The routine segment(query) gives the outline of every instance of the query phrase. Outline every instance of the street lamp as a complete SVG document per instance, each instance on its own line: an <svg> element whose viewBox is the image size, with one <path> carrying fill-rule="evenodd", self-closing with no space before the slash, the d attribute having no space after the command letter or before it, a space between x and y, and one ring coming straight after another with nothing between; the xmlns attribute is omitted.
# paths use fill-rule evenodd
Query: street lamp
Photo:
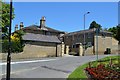
<svg viewBox="0 0 120 80"><path fill-rule="evenodd" d="M10 80L10 76L11 66L11 31L12 19L12 0L10 0L10 19L9 32L9 42L8 49L7 62L7 67L6 76L6 80Z"/></svg>
<svg viewBox="0 0 120 80"><path fill-rule="evenodd" d="M91 12L88 12L84 14L84 43L83 41L84 46L83 55L85 54L85 19L86 15L90 13Z"/></svg>

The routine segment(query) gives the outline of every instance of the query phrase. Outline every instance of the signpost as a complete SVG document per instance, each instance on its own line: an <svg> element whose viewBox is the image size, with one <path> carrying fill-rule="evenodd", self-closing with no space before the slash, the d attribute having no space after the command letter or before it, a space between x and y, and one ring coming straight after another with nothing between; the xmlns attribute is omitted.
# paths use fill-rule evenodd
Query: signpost
<svg viewBox="0 0 120 80"><path fill-rule="evenodd" d="M98 35L100 31L100 28L97 28L96 31L96 49L97 61L98 59Z"/></svg>

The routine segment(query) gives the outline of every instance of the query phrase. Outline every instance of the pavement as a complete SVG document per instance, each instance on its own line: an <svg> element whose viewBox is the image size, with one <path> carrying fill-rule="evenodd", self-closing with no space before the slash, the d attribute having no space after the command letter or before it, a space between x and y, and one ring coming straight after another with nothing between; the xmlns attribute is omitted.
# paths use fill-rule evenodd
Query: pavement
<svg viewBox="0 0 120 80"><path fill-rule="evenodd" d="M90 56L67 56L67 55L63 57L44 58L43 58L32 60L33 59L29 60L15 61L11 62L11 78L64 78L64 79L68 77L69 74L73 72L76 68L83 64L87 63L87 62L96 60L96 55ZM3 62L1 62L0 65L0 78L5 78L6 72L6 62L1 63ZM99 59L103 58L107 56L113 56L111 55L99 55L99 57L98 55Z"/></svg>

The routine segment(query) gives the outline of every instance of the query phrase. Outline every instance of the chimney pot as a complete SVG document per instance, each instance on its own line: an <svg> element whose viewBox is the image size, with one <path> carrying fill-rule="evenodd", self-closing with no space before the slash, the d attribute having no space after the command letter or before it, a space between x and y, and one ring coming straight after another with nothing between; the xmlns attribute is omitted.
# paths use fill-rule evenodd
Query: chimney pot
<svg viewBox="0 0 120 80"><path fill-rule="evenodd" d="M18 25L16 23L15 27L15 31L19 30L18 29Z"/></svg>
<svg viewBox="0 0 120 80"><path fill-rule="evenodd" d="M20 25L23 25L23 22L20 22Z"/></svg>
<svg viewBox="0 0 120 80"><path fill-rule="evenodd" d="M23 22L20 22L20 29L22 29L24 27Z"/></svg>
<svg viewBox="0 0 120 80"><path fill-rule="evenodd" d="M45 20L45 16L44 17L43 15L42 20Z"/></svg>

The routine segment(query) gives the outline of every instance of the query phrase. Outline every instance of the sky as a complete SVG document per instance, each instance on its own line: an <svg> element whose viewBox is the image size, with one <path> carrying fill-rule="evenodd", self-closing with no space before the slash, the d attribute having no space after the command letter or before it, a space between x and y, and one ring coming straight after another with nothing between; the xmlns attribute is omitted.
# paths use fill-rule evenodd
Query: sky
<svg viewBox="0 0 120 80"><path fill-rule="evenodd" d="M120 2L119 0L118 7L118 14L120 14ZM118 23L120 26L120 15L118 15Z"/></svg>
<svg viewBox="0 0 120 80"><path fill-rule="evenodd" d="M13 21L12 22L12 33L14 30L14 28L16 24L20 25L20 22L23 22L25 27L35 24L38 25L40 25L40 20L42 16L45 16L46 18L46 26L62 31L69 32L77 31L85 29L84 28L84 17L83 17L85 13L90 12L90 14L88 14L87 13L85 22L86 24L86 29L88 29L92 21L95 21L103 27L101 28L109 28L117 25L118 23L118 2L13 2L13 6L15 9L15 17Z"/></svg>

